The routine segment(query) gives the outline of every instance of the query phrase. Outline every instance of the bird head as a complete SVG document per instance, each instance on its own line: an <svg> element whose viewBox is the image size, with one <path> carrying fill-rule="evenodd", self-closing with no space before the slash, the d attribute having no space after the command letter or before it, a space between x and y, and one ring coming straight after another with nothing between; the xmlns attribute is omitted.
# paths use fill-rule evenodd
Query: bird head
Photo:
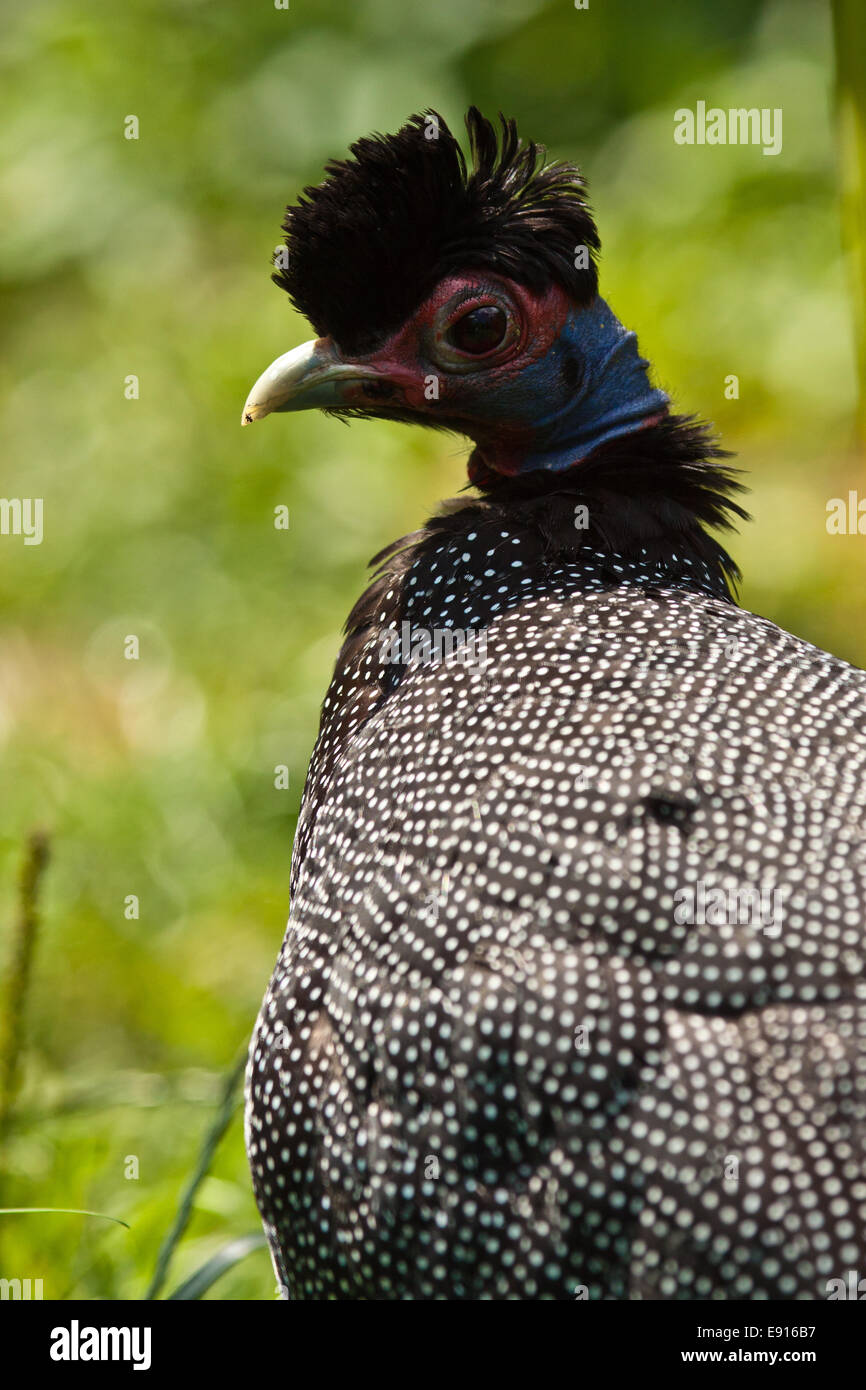
<svg viewBox="0 0 866 1390"><path fill-rule="evenodd" d="M610 440L657 421L667 410L667 397L651 385L636 343L598 294L596 259L600 244L580 171L568 162L545 163L543 147L520 140L514 122L502 117L499 131L474 108L468 112L469 160L441 117L432 112L415 116L395 135L364 138L352 146L350 159L329 163L323 183L307 189L286 213L286 260L272 277L320 336L276 359L256 381L243 410L244 425L271 413L318 407L330 413L402 420L460 432L475 441L469 476L567 469Z"/></svg>

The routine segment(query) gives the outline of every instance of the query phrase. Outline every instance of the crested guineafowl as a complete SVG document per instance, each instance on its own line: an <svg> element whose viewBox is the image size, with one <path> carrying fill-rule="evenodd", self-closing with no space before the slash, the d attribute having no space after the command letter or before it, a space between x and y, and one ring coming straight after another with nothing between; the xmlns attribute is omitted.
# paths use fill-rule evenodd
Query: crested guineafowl
<svg viewBox="0 0 866 1390"><path fill-rule="evenodd" d="M247 1142L256 1194L284 1295L304 1300L822 1299L866 1249L866 942L866 675L735 604L736 566L712 533L742 517L737 477L704 424L673 412L628 332L597 292L598 237L580 172L469 110L469 156L435 113L416 116L395 135L364 138L286 213L287 258L274 277L320 336L274 361L252 389L242 419L312 407L457 431L472 440L468 490L417 531L380 551L371 584L350 614L306 783L294 849L289 926L252 1040L247 1086Z"/></svg>

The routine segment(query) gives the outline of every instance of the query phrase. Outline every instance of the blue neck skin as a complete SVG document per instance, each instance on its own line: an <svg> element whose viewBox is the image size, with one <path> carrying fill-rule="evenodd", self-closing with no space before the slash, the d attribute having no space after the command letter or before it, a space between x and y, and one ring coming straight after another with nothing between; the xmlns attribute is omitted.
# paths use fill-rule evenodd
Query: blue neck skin
<svg viewBox="0 0 866 1390"><path fill-rule="evenodd" d="M666 412L670 401L665 392L650 385L647 362L638 354L636 333L626 330L603 299L598 297L588 307L571 311L562 331L543 358L521 373L520 393L533 404L531 437L526 448L499 470L512 475L541 470L560 472L578 463L603 444L655 422ZM581 369L575 385L568 385L564 362L572 357ZM480 451L486 466L496 468L496 461Z"/></svg>

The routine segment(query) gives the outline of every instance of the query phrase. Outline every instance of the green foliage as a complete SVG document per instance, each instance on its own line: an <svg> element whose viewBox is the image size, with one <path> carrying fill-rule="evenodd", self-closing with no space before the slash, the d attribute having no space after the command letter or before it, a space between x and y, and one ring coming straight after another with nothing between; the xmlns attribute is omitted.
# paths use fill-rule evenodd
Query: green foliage
<svg viewBox="0 0 866 1390"><path fill-rule="evenodd" d="M388 424L343 424L311 414L239 430L246 389L274 356L310 335L267 279L284 204L354 137L433 105L455 122L469 101L517 115L525 130L586 168L603 238L602 287L681 407L711 417L751 474L753 523L733 547L747 577L743 602L821 645L864 663L859 537L826 534L825 502L863 484L855 449L856 379L850 296L841 249L829 10L815 0L648 6L641 0L577 10L566 0L446 0L408 7L396 0L245 5L218 0L120 6L100 0L47 0L6 14L0 177L6 210L2 230L4 495L44 498L44 543L0 537L0 736L4 749L0 863L0 924L12 928L20 848L34 825L50 831L53 853L26 1016L25 1075L5 1153L3 1205L89 1208L128 1221L131 1229L69 1216L0 1217L0 1273L43 1278L46 1297L142 1297L215 1114L238 1043L249 1035L287 916L289 856L303 778L343 619L363 583L365 560L465 482L461 443ZM237 1109L195 1193L172 1267L173 1286L256 1227ZM775 159L752 147L677 147L673 111L697 102L784 109L784 149ZM274 1280L265 1251L232 1266L209 1296L271 1298ZM276 506L290 508L289 530L273 527ZM139 117L139 139L123 138L127 116ZM127 636L139 637L138 661L123 656ZM289 767L289 790L274 786L278 765ZM728 375L739 376L739 399L725 398ZM139 378L138 400L125 398L127 377Z"/></svg>

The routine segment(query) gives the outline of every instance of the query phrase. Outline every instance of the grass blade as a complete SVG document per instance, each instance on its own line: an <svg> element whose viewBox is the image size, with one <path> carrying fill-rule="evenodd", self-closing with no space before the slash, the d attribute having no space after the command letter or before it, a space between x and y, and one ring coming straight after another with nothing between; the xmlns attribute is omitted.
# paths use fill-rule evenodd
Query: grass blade
<svg viewBox="0 0 866 1390"><path fill-rule="evenodd" d="M189 1221L196 1192L207 1174L217 1148L231 1121L235 1106L235 1093L246 1068L247 1050L245 1046L241 1055L227 1078L218 1112L205 1137L196 1167L183 1192L175 1219L160 1248L153 1276L145 1296L147 1300L156 1299L165 1281L171 1259Z"/></svg>
<svg viewBox="0 0 866 1390"><path fill-rule="evenodd" d="M129 1223L104 1213L81 1209L74 1209L39 1207L22 1207L14 1208L2 1207L0 1211L0 1215L23 1214L70 1214L94 1217L107 1220L130 1230Z"/></svg>
<svg viewBox="0 0 866 1390"><path fill-rule="evenodd" d="M198 1300L226 1272L254 1251L266 1245L266 1239L263 1232L255 1232L231 1241L207 1261L168 1297L172 1300Z"/></svg>

